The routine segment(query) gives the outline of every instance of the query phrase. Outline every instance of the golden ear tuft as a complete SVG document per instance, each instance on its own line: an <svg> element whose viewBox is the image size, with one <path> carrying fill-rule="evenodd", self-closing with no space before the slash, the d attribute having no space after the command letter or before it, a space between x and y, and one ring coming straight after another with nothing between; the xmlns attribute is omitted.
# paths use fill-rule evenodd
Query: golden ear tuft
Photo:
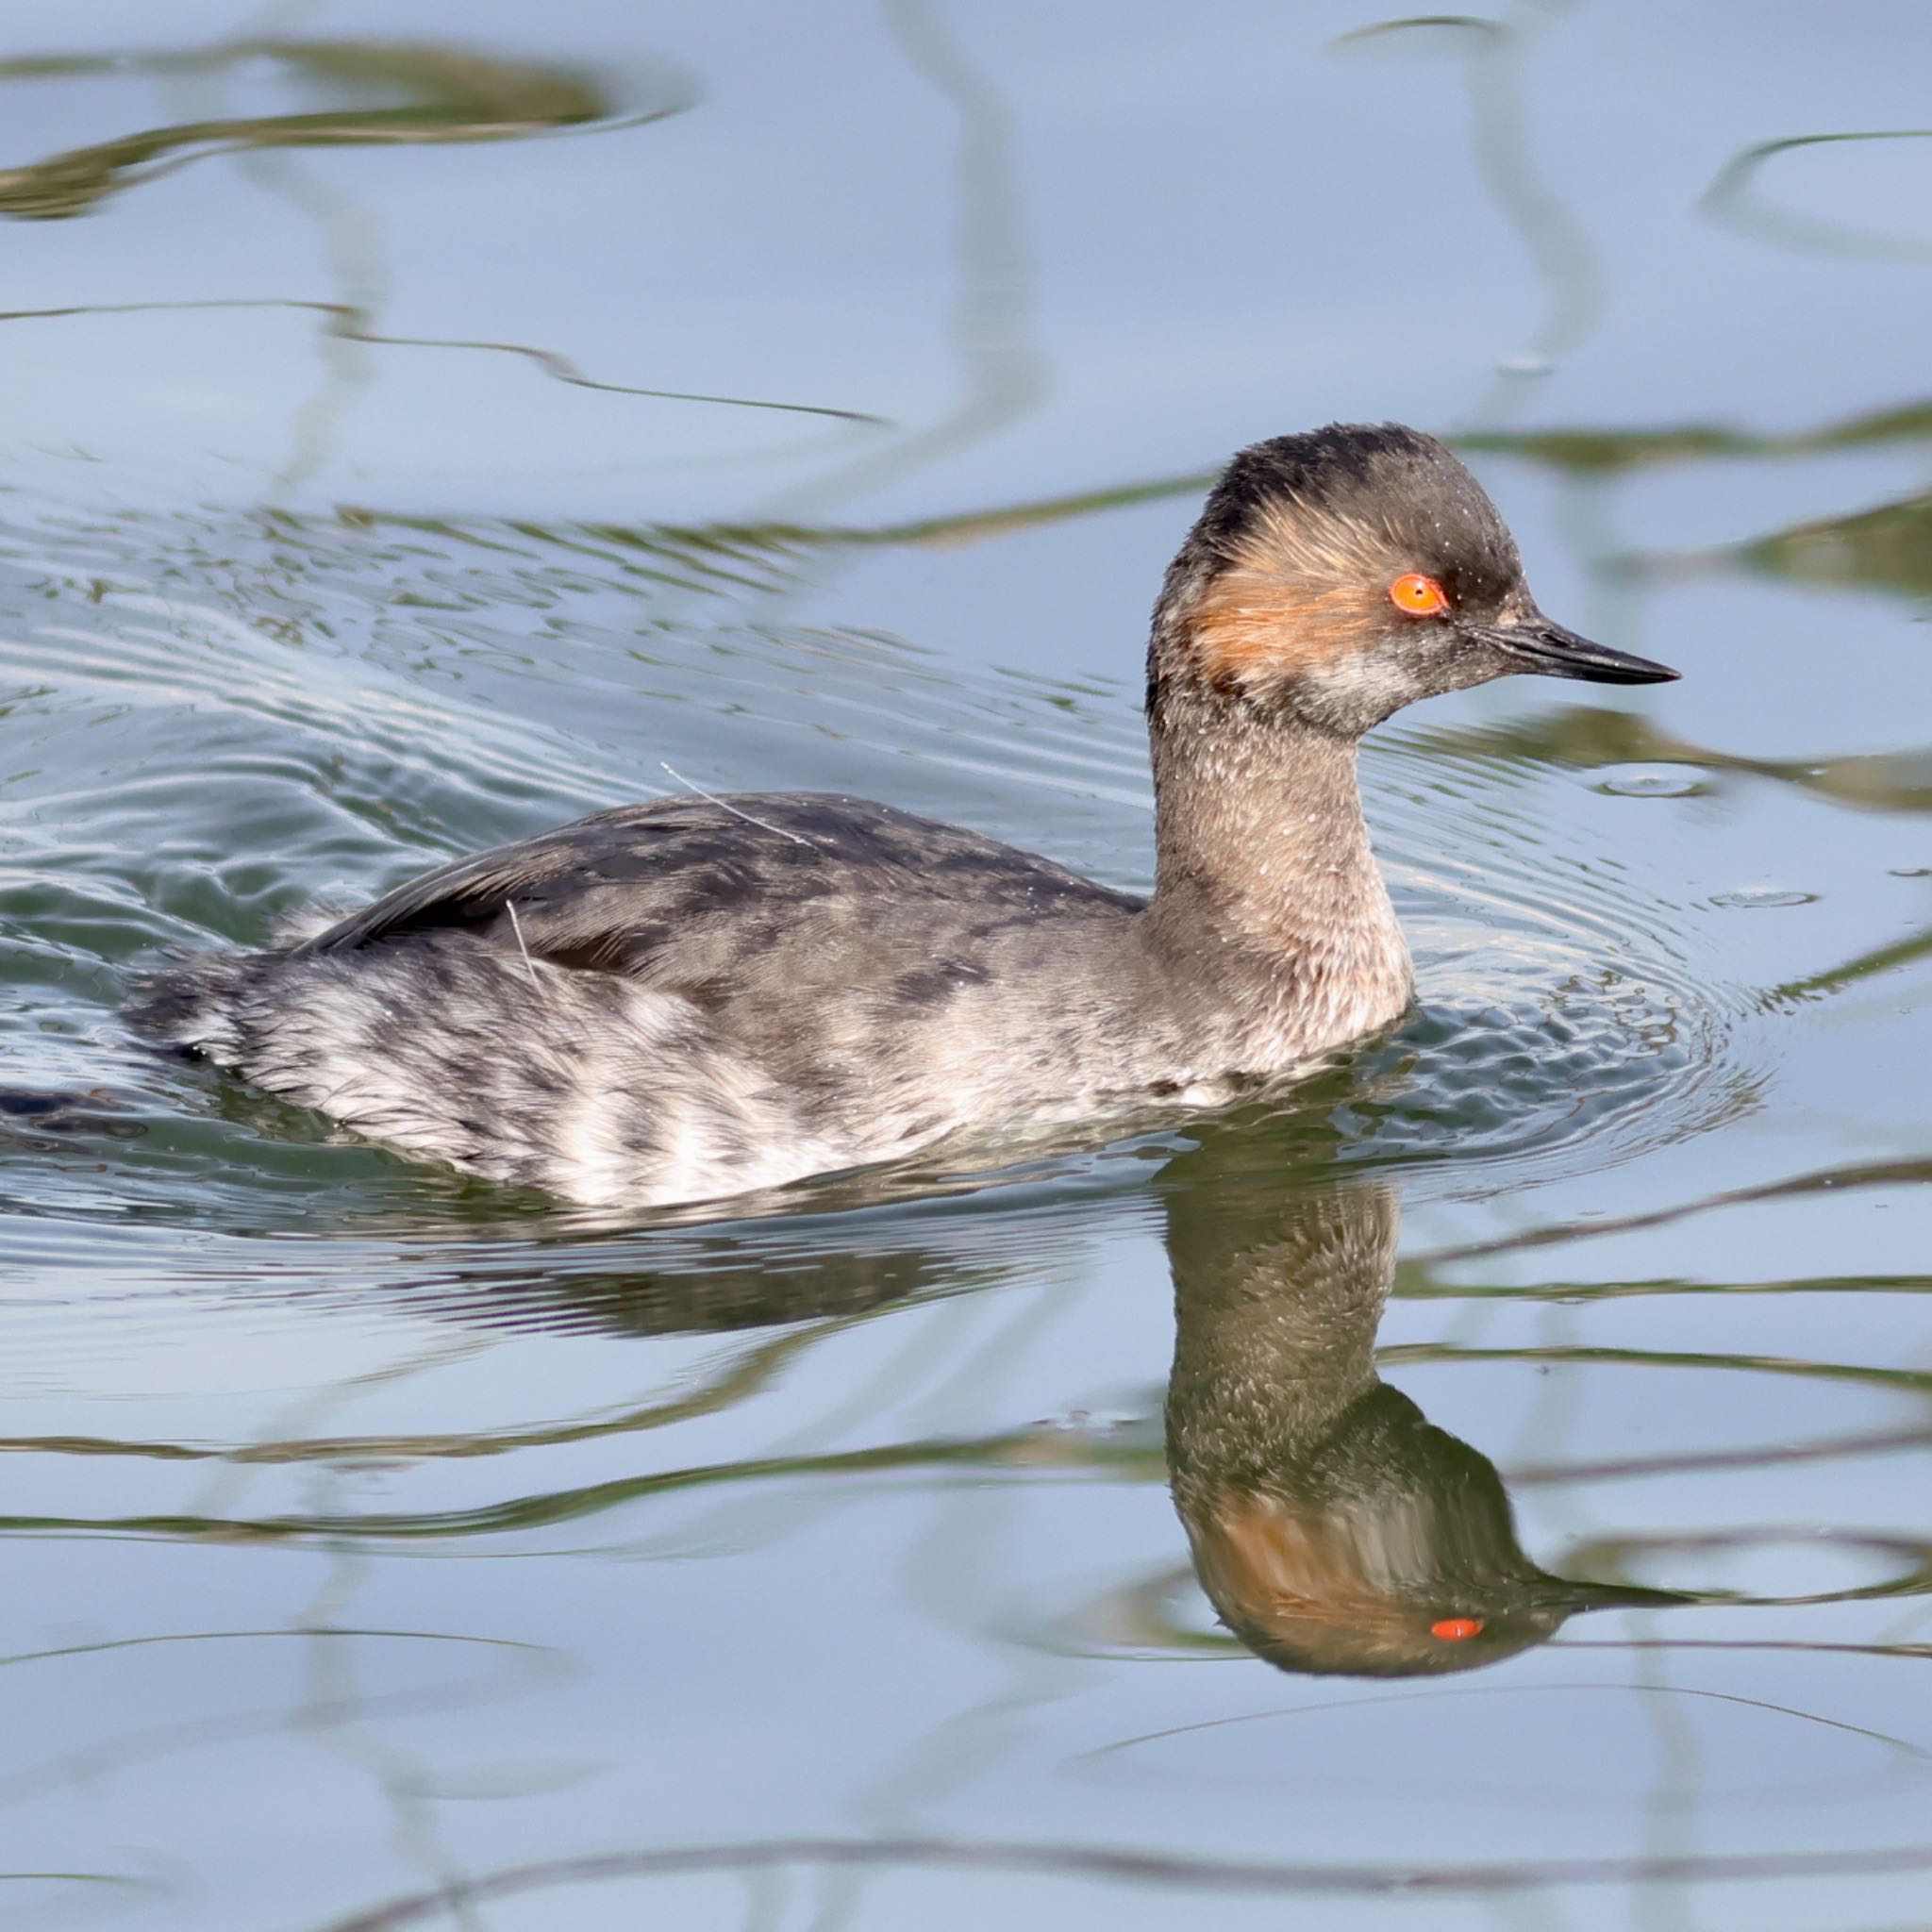
<svg viewBox="0 0 1932 1932"><path fill-rule="evenodd" d="M1440 582L1427 575L1420 573L1407 573L1395 579L1389 587L1390 600L1406 614L1421 617L1440 613L1448 608L1450 600Z"/></svg>

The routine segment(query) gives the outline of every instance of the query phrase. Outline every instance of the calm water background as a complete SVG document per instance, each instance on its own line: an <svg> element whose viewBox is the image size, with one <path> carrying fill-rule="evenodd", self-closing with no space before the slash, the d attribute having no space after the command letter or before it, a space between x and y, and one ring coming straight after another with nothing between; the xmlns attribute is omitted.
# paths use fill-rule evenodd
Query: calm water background
<svg viewBox="0 0 1932 1932"><path fill-rule="evenodd" d="M18 1925L843 1928L1165 1925L1862 1931L1932 1924L1932 1115L1931 146L1923 126L1932 14L1907 2L1523 5L1490 21L1389 27L1361 5L849 4L148 6L11 8L0 52L0 1920ZM1389 416L1457 435L1516 528L1547 608L1687 673L1660 692L1513 682L1407 713L1367 754L1372 815L1419 952L1422 1009L1289 1103L971 1181L929 1174L804 1193L786 1216L604 1227L336 1141L324 1123L130 1048L113 1016L131 970L165 943L257 942L276 915L608 802L684 786L850 789L975 824L1130 886L1148 881L1148 796L1135 689L1147 604L1211 467L1242 441L1335 417ZM1685 1592L1512 1637L1466 1674L1364 1679L1278 1671L1217 1624L1168 1491L1162 1402L1177 1337L1212 1361L1245 1306L1365 1356L1388 1267L1362 1249L1339 1304L1296 1257L1321 1214L1383 1230L1404 1224L1379 1343L1385 1375L1437 1425L1402 1508L1508 1488L1520 1546L1546 1574ZM1211 1373L1174 1407L1306 1499L1299 1438L1263 1442ZM1264 1391L1326 1387L1290 1349Z"/></svg>

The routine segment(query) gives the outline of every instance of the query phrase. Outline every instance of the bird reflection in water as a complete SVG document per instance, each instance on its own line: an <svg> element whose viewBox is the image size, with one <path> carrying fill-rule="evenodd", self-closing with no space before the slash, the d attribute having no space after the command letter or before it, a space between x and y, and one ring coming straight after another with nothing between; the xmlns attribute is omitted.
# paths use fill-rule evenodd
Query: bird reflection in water
<svg viewBox="0 0 1932 1932"><path fill-rule="evenodd" d="M1229 1631L1255 1654L1289 1672L1381 1676L1445 1673L1483 1666L1546 1641L1577 1610L1681 1604L1675 1593L1565 1579L1542 1572L1518 1546L1509 1498L1493 1465L1474 1448L1429 1423L1413 1401L1376 1374L1374 1337L1394 1270L1400 1201L1390 1185L1359 1181L1294 1190L1257 1210L1245 1191L1179 1189L1168 1194L1168 1241L1176 1291L1177 1341L1166 1411L1172 1488L1201 1584Z"/></svg>
<svg viewBox="0 0 1932 1932"><path fill-rule="evenodd" d="M1401 1203L1392 1182L1337 1173L1338 1138L1302 1119L1262 1116L1203 1127L1199 1143L1160 1171L1166 1241L1175 1291L1176 1342L1166 1405L1167 1472L1200 1583L1226 1628L1254 1654L1289 1672L1374 1676L1441 1674L1488 1665L1549 1640L1578 1610L1666 1607L1701 1600L1668 1591L1560 1578L1542 1570L1518 1545L1509 1497L1493 1464L1475 1448L1431 1424L1410 1398L1377 1376L1374 1342L1396 1265ZM708 1223L644 1238L653 1264L610 1269L611 1249L594 1242L577 1252L605 1265L508 1270L456 1268L414 1302L420 1311L494 1327L589 1331L643 1339L853 1321L916 1299L995 1284L1019 1257L989 1247L972 1212L918 1221L792 1220ZM1004 1464L1025 1444L1006 1437L975 1445ZM920 1462L935 1445L906 1444L905 1460ZM850 1207L855 1201L825 1193L820 1205Z"/></svg>

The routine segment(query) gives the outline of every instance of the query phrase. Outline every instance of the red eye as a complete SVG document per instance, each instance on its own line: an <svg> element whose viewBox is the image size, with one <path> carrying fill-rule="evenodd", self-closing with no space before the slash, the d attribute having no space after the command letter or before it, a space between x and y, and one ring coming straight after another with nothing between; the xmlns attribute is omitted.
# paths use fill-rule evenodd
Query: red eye
<svg viewBox="0 0 1932 1932"><path fill-rule="evenodd" d="M1468 1618L1450 1618L1437 1622L1430 1626L1430 1635L1448 1643L1467 1641L1480 1635L1484 1627L1482 1620Z"/></svg>
<svg viewBox="0 0 1932 1932"><path fill-rule="evenodd" d="M1389 586L1389 596L1397 608L1409 615L1424 616L1437 613L1448 608L1449 597L1439 581L1423 573L1408 573L1398 577Z"/></svg>

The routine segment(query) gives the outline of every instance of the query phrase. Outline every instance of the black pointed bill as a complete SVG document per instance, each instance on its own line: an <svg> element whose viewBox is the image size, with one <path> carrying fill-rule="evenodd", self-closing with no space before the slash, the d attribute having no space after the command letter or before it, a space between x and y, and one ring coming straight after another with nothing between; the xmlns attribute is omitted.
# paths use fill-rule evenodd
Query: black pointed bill
<svg viewBox="0 0 1932 1932"><path fill-rule="evenodd" d="M1594 642L1539 616L1527 622L1482 628L1476 635L1516 660L1524 673L1607 683L1642 684L1677 680L1681 674L1662 664Z"/></svg>
<svg viewBox="0 0 1932 1932"><path fill-rule="evenodd" d="M1602 1584L1568 1579L1550 1579L1555 1587L1541 1595L1545 1607L1561 1609L1564 1613L1614 1608L1666 1608L1697 1603L1701 1599L1687 1593L1631 1585Z"/></svg>

